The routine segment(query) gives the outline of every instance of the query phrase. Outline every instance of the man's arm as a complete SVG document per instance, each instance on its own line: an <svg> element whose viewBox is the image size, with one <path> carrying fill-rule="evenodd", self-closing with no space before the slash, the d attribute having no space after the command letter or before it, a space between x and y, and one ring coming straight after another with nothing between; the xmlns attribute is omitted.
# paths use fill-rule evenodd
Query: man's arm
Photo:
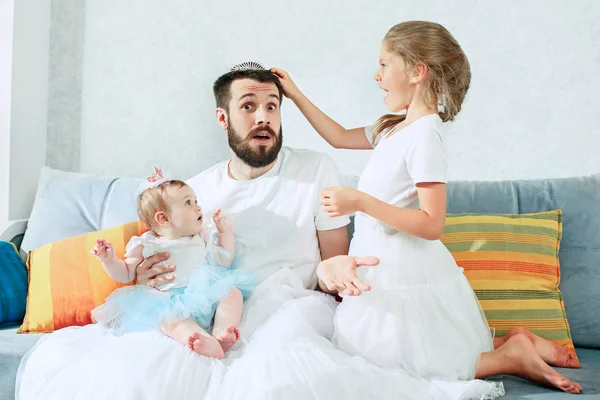
<svg viewBox="0 0 600 400"><path fill-rule="evenodd" d="M321 254L321 260L325 260L340 255L347 255L349 250L348 231L346 226L334 229L322 231L317 231L317 235ZM338 290L331 290L318 278L318 285L322 292L333 294L337 294Z"/></svg>

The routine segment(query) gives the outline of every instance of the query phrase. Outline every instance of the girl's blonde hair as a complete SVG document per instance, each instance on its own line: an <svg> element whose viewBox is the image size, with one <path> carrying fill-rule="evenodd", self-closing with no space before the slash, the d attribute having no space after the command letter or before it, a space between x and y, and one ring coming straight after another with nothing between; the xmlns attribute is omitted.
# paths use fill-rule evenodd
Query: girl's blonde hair
<svg viewBox="0 0 600 400"><path fill-rule="evenodd" d="M157 211L169 212L169 208L167 203L165 200L166 191L171 188L175 188L178 189L188 185L184 182L179 180L169 180L155 187L144 190L138 197L137 202L137 207L138 217L147 230L155 228L156 222L154 217Z"/></svg>
<svg viewBox="0 0 600 400"><path fill-rule="evenodd" d="M428 71L428 77L425 83L425 101L429 103L435 103L443 109L438 112L443 122L452 121L459 112L470 85L471 74L468 59L458 43L446 28L439 24L425 21L408 21L393 26L387 33L384 39L389 51L401 56L409 69L420 63L426 64ZM405 115L387 114L378 119L374 127L374 135L373 140L385 129L395 125L405 119Z"/></svg>

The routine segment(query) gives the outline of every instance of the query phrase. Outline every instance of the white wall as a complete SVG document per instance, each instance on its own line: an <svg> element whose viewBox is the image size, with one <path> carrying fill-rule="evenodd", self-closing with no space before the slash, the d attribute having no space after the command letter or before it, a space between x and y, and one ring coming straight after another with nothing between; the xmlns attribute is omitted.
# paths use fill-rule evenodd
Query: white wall
<svg viewBox="0 0 600 400"><path fill-rule="evenodd" d="M53 168L69 171L78 171L80 168L81 134L82 84L85 34L85 1L57 0L51 0L49 64L48 77L48 110L47 145L48 165Z"/></svg>
<svg viewBox="0 0 600 400"><path fill-rule="evenodd" d="M145 176L155 163L177 176L187 177L229 156L225 136L215 122L212 81L235 63L251 60L288 69L299 85L317 105L347 127L369 124L386 111L381 94L372 78L376 69L380 42L389 27L404 20L421 19L437 21L445 25L461 43L472 64L473 80L463 111L447 137L451 179L507 179L569 176L600 172L600 133L597 126L600 60L600 1L580 0L567 3L560 0L544 0L489 2L466 0L460 2L389 0L275 2L264 0L248 2L202 2L187 0L152 0L125 2L105 0L86 3L82 85L81 138L63 139L66 153L80 158L81 171L122 176ZM315 134L290 101L285 102L283 110L285 144L332 153L345 174L359 174L369 153L333 151ZM68 119L56 125L58 131L75 131ZM49 162L57 161L57 153L49 153ZM49 115L49 123L57 122L58 115ZM81 146L79 154L68 146Z"/></svg>
<svg viewBox="0 0 600 400"><path fill-rule="evenodd" d="M0 231L7 220L8 222L9 206L9 199L10 151L10 128L11 106L12 57L13 39L13 13L14 9L12 0L0 1L0 61L0 100Z"/></svg>
<svg viewBox="0 0 600 400"><path fill-rule="evenodd" d="M31 209L37 185L40 169L46 163L46 144L48 73L48 55L50 24L50 2L32 2L14 1L13 31L12 78L10 136L9 219L27 218Z"/></svg>

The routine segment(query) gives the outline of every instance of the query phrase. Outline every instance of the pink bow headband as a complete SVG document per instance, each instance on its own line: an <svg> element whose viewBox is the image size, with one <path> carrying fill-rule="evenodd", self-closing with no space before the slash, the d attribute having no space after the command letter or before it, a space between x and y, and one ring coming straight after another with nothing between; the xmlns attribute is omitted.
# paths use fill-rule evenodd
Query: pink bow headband
<svg viewBox="0 0 600 400"><path fill-rule="evenodd" d="M146 189L150 189L155 188L165 183L170 181L170 179L166 178L163 174L160 168L158 168L155 166L153 167L154 171L153 174L146 178L145 190Z"/></svg>

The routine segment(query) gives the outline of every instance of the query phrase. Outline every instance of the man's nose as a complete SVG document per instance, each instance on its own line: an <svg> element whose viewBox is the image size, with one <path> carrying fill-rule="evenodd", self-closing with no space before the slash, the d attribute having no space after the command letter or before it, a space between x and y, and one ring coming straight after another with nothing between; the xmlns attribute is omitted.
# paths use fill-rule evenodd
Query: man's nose
<svg viewBox="0 0 600 400"><path fill-rule="evenodd" d="M380 82L381 79L379 75L379 72L377 72L374 76L374 78L376 82Z"/></svg>
<svg viewBox="0 0 600 400"><path fill-rule="evenodd" d="M256 123L258 125L264 125L262 124L270 125L270 121L268 113L265 107L263 106L259 106L261 107L258 107L255 113Z"/></svg>

